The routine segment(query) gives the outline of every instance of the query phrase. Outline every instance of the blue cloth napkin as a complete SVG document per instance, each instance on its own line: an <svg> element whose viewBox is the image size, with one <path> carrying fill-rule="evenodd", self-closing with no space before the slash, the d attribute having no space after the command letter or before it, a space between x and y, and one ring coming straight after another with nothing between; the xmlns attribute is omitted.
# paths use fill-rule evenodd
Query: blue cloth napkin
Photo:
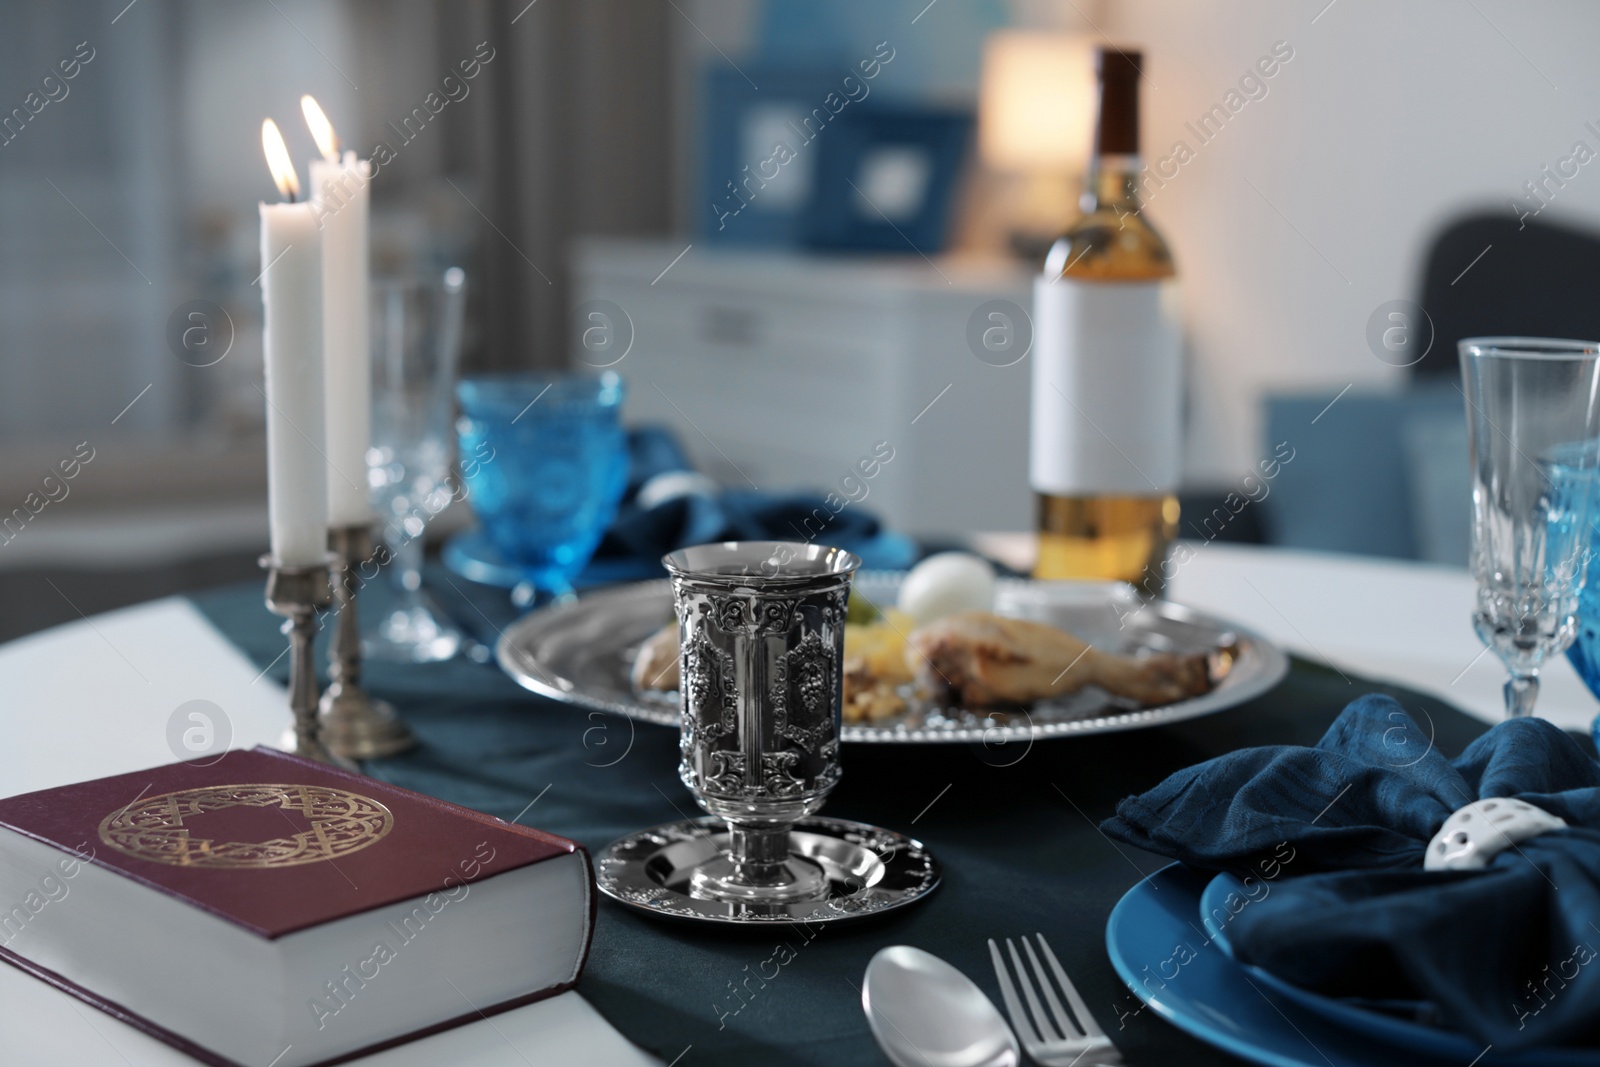
<svg viewBox="0 0 1600 1067"><path fill-rule="evenodd" d="M918 556L915 543L885 529L876 517L853 502L833 510L824 496L816 493L731 490L686 493L644 507L639 500L640 490L658 475L694 469L671 431L658 427L640 427L629 432L630 478L624 501L588 568L578 580L579 585L664 575L659 559L676 548L724 540L765 540L810 541L856 552L868 567L896 569L910 566Z"/></svg>
<svg viewBox="0 0 1600 1067"><path fill-rule="evenodd" d="M727 490L713 496L697 494L673 498L648 509L627 505L608 531L598 559L613 554L656 558L678 547L715 541L764 539L793 541L810 540L845 548L877 538L882 528L876 517L850 506L835 514L828 509L822 497L803 493L777 494Z"/></svg>
<svg viewBox="0 0 1600 1067"><path fill-rule="evenodd" d="M1114 839L1197 866L1251 877L1260 890L1228 921L1227 935L1237 957L1303 987L1335 997L1430 1000L1450 1026L1504 1051L1540 1045L1600 1045L1600 769L1572 737L1540 718L1502 721L1451 761L1433 747L1430 732L1388 696L1368 695L1347 706L1316 747L1268 747L1240 750L1180 771L1144 795L1124 799L1101 828ZM1516 797L1566 819L1569 826L1499 853L1483 871L1424 871L1424 848L1449 814L1474 800Z"/></svg>

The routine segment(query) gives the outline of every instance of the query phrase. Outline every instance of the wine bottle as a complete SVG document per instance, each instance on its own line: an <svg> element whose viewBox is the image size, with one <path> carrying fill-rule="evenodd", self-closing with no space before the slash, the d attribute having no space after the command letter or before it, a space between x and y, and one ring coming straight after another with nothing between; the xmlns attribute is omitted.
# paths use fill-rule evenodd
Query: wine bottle
<svg viewBox="0 0 1600 1067"><path fill-rule="evenodd" d="M1128 581L1153 595L1165 584L1160 568L1178 524L1182 387L1181 346L1176 317L1175 265L1167 244L1139 210L1138 90L1143 56L1137 51L1098 49L1099 113L1081 215L1052 246L1034 288L1030 480L1036 495L1039 550L1034 575L1046 579L1114 579Z"/></svg>

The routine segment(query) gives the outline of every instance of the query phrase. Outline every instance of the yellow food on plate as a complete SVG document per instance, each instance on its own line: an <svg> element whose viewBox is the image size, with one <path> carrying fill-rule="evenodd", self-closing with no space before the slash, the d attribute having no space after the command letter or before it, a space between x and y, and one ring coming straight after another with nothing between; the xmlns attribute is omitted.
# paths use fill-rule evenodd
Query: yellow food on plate
<svg viewBox="0 0 1600 1067"><path fill-rule="evenodd" d="M870 623L848 623L845 628L842 720L852 723L879 721L902 713L907 709L905 700L898 690L900 686L912 681L912 674L906 663L907 640L915 622L910 616L895 609L886 609L880 618Z"/></svg>
<svg viewBox="0 0 1600 1067"><path fill-rule="evenodd" d="M863 660L875 676L888 680L911 681L911 674L904 664L904 654L908 638L915 625L911 617L895 609L887 609L879 620L863 624L848 623L845 628L844 657L847 667L852 660Z"/></svg>

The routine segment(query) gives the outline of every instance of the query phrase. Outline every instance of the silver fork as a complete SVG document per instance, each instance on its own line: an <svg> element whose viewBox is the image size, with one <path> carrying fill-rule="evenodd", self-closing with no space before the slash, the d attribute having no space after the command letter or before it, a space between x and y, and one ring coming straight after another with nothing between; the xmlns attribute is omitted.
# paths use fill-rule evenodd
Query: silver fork
<svg viewBox="0 0 1600 1067"><path fill-rule="evenodd" d="M1032 979L1011 939L1006 939L1006 948L1031 1015L1023 1010L1001 952L993 938L988 941L995 970L1009 1017L1028 1055L1044 1067L1120 1067L1122 1056L1095 1021L1042 934L1038 934L1037 943L1072 1011L1070 1015L1064 1008L1031 943L1025 936L1020 941L1050 1012L1048 1017Z"/></svg>

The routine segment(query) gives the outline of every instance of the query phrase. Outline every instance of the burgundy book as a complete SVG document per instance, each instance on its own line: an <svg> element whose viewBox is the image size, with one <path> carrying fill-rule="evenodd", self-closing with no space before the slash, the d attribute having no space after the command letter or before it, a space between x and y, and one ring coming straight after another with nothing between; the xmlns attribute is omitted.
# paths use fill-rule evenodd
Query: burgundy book
<svg viewBox="0 0 1600 1067"><path fill-rule="evenodd" d="M223 1067L304 1067L333 1064L570 989L581 973L593 928L594 892L588 854L571 841L273 750L233 751L207 766L180 763L0 800L0 958L205 1062Z"/></svg>

